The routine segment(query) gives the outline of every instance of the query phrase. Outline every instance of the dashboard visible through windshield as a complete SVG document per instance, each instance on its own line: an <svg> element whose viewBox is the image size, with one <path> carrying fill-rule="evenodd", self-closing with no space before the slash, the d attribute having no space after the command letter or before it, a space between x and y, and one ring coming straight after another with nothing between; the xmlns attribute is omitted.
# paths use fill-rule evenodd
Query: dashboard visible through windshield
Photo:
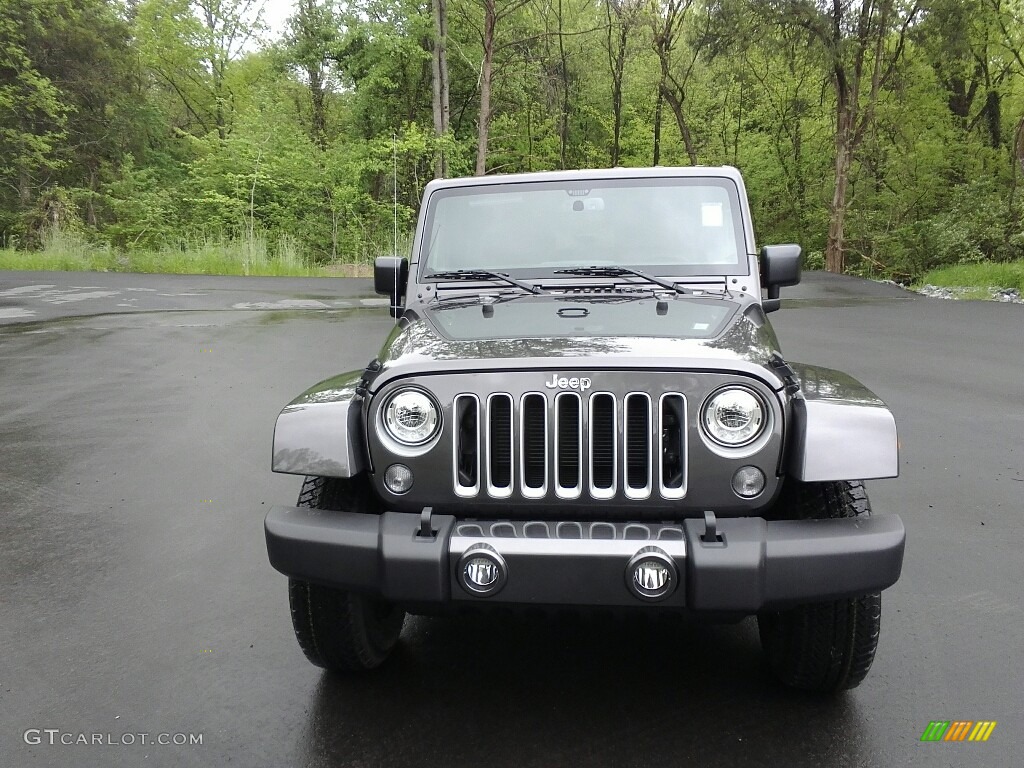
<svg viewBox="0 0 1024 768"><path fill-rule="evenodd" d="M727 275L748 273L737 191L730 179L710 178L600 179L458 187L440 190L430 196L420 256L422 276L429 279L432 273L462 270L519 271L540 274L566 268L588 266L625 266L668 275Z"/></svg>

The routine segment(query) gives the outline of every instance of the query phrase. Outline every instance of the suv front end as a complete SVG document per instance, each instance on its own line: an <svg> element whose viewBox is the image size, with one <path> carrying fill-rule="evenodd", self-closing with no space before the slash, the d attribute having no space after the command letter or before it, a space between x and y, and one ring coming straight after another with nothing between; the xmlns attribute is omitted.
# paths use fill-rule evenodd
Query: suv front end
<svg viewBox="0 0 1024 768"><path fill-rule="evenodd" d="M735 169L642 169L435 181L426 190L411 261L380 259L374 281L390 298L396 326L368 368L322 382L285 407L275 429L273 469L308 476L297 506L273 508L265 523L270 562L289 577L296 635L311 661L333 669L360 669L381 664L398 638L403 612L435 613L469 605L609 607L670 610L722 621L758 615L766 650L778 675L790 685L822 691L853 687L865 676L875 647L850 647L859 660L839 669L825 658L814 659L812 676L789 660L797 630L820 605L838 606L831 620L816 619L814 643L833 652L877 618L877 595L900 577L905 535L899 516L871 514L861 481L898 473L895 422L881 400L844 373L786 362L765 312L778 307L778 288L799 280L799 249L786 245L755 252L745 190ZM676 219L636 233L638 210L669 216L682 205ZM862 626L838 617L846 604ZM337 653L317 648L332 637Z"/></svg>

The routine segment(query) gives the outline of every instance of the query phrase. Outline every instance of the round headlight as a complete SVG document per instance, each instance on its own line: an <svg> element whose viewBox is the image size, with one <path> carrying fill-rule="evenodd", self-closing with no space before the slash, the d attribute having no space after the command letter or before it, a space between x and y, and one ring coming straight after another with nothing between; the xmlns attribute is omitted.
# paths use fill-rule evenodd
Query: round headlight
<svg viewBox="0 0 1024 768"><path fill-rule="evenodd" d="M704 407L703 422L706 433L716 442L725 446L734 447L745 445L756 439L763 431L765 424L765 414L760 399L749 390L740 388L729 388L720 391L711 397Z"/></svg>
<svg viewBox="0 0 1024 768"><path fill-rule="evenodd" d="M383 423L389 435L400 443L413 446L425 443L432 439L440 428L440 417L439 410L433 399L423 391L410 389L406 389L393 394L384 406Z"/></svg>

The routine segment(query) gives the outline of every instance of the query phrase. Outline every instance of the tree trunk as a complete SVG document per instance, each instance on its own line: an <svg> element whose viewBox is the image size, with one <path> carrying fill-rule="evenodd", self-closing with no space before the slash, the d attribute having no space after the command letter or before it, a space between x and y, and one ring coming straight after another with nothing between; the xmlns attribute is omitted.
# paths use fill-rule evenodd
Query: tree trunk
<svg viewBox="0 0 1024 768"><path fill-rule="evenodd" d="M847 190L852 158L852 128L853 116L848 109L838 111L837 118L835 172L835 181L833 197L830 206L829 226L825 257L826 270L835 273L842 273L845 268L844 239L844 223L847 206Z"/></svg>
<svg viewBox="0 0 1024 768"><path fill-rule="evenodd" d="M447 56L448 23L447 0L436 0L438 8L439 36L439 71L441 83L441 106L442 128L445 133L449 130L450 122L450 83ZM447 162L445 158L445 169L447 172Z"/></svg>
<svg viewBox="0 0 1024 768"><path fill-rule="evenodd" d="M657 166L660 161L661 139L662 108L663 100L662 90L659 88L656 100L656 104L654 120L653 154L652 165Z"/></svg>
<svg viewBox="0 0 1024 768"><path fill-rule="evenodd" d="M218 136L222 141L226 139L227 134L226 129L226 123L223 105L223 100L218 96L216 100L216 124Z"/></svg>
<svg viewBox="0 0 1024 768"><path fill-rule="evenodd" d="M804 175L802 162L803 158L802 153L802 106L798 113L794 116L793 145L794 172L796 179L796 199L798 203L802 222L802 214L805 207L806 199L806 181Z"/></svg>
<svg viewBox="0 0 1024 768"><path fill-rule="evenodd" d="M1021 173L1024 173L1024 116L1022 116L1015 130L1014 155Z"/></svg>
<svg viewBox="0 0 1024 768"><path fill-rule="evenodd" d="M20 206L22 210L28 208L32 201L32 188L31 177L28 171L25 167L20 167L18 175L18 198Z"/></svg>
<svg viewBox="0 0 1024 768"><path fill-rule="evenodd" d="M338 256L339 228L338 213L332 196L328 190L328 196L331 213L331 262L337 261Z"/></svg>
<svg viewBox="0 0 1024 768"><path fill-rule="evenodd" d="M697 165L697 157L692 136L683 111L683 102L685 98L685 85L688 75L684 75L682 87L672 74L672 54L680 36L680 32L686 14L692 4L692 0L683 0L679 2L669 2L662 7L663 13L655 15L652 45L660 63L660 76L658 87L655 131L656 135L655 164L660 156L661 113L663 102L668 101L676 120L691 165Z"/></svg>
<svg viewBox="0 0 1024 768"><path fill-rule="evenodd" d="M1013 172L1011 178L1011 186L1007 202L1007 210L1013 212L1016 208L1016 198L1018 187L1018 174L1024 171L1024 116L1022 116L1015 129L1011 155L1013 162Z"/></svg>
<svg viewBox="0 0 1024 768"><path fill-rule="evenodd" d="M527 167L527 171L532 172L533 170L533 137L532 114L532 104L528 101L526 106L527 112L527 134L528 144Z"/></svg>
<svg viewBox="0 0 1024 768"><path fill-rule="evenodd" d="M496 18L495 0L484 0L485 11L483 35L483 58L481 70L480 99L480 107L478 125L478 136L475 175L480 176L485 175L488 148L489 130L491 115L491 88L492 84Z"/></svg>
<svg viewBox="0 0 1024 768"><path fill-rule="evenodd" d="M311 123L310 128L312 140L321 151L325 151L327 147L326 124L326 107L322 71L318 68L311 67L307 71L311 101Z"/></svg>
<svg viewBox="0 0 1024 768"><path fill-rule="evenodd" d="M570 84L567 55L565 50L563 32L563 15L562 0L558 0L558 42L560 61L560 73L562 84L562 105L559 128L560 142L560 168L564 169L568 166L567 157L567 150L569 135Z"/></svg>
<svg viewBox="0 0 1024 768"><path fill-rule="evenodd" d="M224 78L225 70L221 62L214 61L213 68L214 78L215 114L216 127L219 139L223 141L227 138L227 120L224 107Z"/></svg>
<svg viewBox="0 0 1024 768"><path fill-rule="evenodd" d="M612 86L613 128L613 141L611 153L611 165L614 167L619 165L620 159L621 127L622 123L622 90L628 30L626 26L622 25L619 30L617 48L613 58L610 50ZM611 34L609 29L609 44ZM610 10L609 12L609 26L610 22Z"/></svg>
<svg viewBox="0 0 1024 768"><path fill-rule="evenodd" d="M985 109L990 140L990 144L993 149L999 149L1002 145L1002 128L1001 105L1000 94L994 90L990 90L986 96Z"/></svg>
<svg viewBox="0 0 1024 768"><path fill-rule="evenodd" d="M304 65L310 99L310 118L309 133L311 141L322 151L327 150L326 115L326 92L323 62L310 59ZM314 36L312 28L317 12L316 0L302 0L296 8L298 28L306 42Z"/></svg>
<svg viewBox="0 0 1024 768"><path fill-rule="evenodd" d="M432 108L435 137L443 136L442 122L439 54L439 41L435 38L433 45L431 66L432 70ZM444 178L444 160L442 151L436 149L434 174L435 178ZM435 17L435 31L436 29L436 15ZM436 7L433 12L436 14Z"/></svg>
<svg viewBox="0 0 1024 768"><path fill-rule="evenodd" d="M691 132L685 117L682 99L673 88L669 88L666 83L664 93L663 91L664 100L667 101L674 114L687 155L691 165L694 166L698 165L698 159Z"/></svg>
<svg viewBox="0 0 1024 768"><path fill-rule="evenodd" d="M431 0L432 12L434 24L434 37L432 49L432 102L435 134L439 139L447 133L450 113L447 58L446 54L447 16L446 0ZM444 178L447 174L447 159L442 149L435 154L435 178Z"/></svg>
<svg viewBox="0 0 1024 768"><path fill-rule="evenodd" d="M97 171L94 169L90 169L88 187L90 192L86 206L86 222L89 226L94 228L98 226L98 219L95 207L95 201L99 194L97 178Z"/></svg>

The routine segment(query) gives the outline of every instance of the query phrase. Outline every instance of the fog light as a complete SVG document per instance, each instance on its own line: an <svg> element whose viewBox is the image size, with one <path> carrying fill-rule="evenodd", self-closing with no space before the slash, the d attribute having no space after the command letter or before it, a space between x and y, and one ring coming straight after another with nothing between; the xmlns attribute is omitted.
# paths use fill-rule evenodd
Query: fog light
<svg viewBox="0 0 1024 768"><path fill-rule="evenodd" d="M646 600L659 600L668 596L675 590L677 582L677 573L675 565L668 555L656 547L644 547L630 560L626 570L626 580L628 588L637 596Z"/></svg>
<svg viewBox="0 0 1024 768"><path fill-rule="evenodd" d="M499 568L495 562L488 558L484 557L476 557L467 562L464 568L465 575L467 582L475 588L486 590L490 588L499 577L500 573Z"/></svg>
<svg viewBox="0 0 1024 768"><path fill-rule="evenodd" d="M484 544L477 544L465 551L459 560L457 567L457 576L462 587L472 595L484 597L496 594L504 585L507 578L507 568L503 559L493 548Z"/></svg>
<svg viewBox="0 0 1024 768"><path fill-rule="evenodd" d="M638 588L647 592L658 592L662 590L670 579L670 571L663 563L653 560L644 560L634 568L634 579Z"/></svg>
<svg viewBox="0 0 1024 768"><path fill-rule="evenodd" d="M403 464L393 464L387 468L384 477L384 483L387 489L393 494L400 495L409 491L413 484L413 474L410 468Z"/></svg>
<svg viewBox="0 0 1024 768"><path fill-rule="evenodd" d="M764 490L765 484L765 475L759 468L752 466L744 466L737 470L732 481L732 488L737 495L744 498L752 498L757 496Z"/></svg>

